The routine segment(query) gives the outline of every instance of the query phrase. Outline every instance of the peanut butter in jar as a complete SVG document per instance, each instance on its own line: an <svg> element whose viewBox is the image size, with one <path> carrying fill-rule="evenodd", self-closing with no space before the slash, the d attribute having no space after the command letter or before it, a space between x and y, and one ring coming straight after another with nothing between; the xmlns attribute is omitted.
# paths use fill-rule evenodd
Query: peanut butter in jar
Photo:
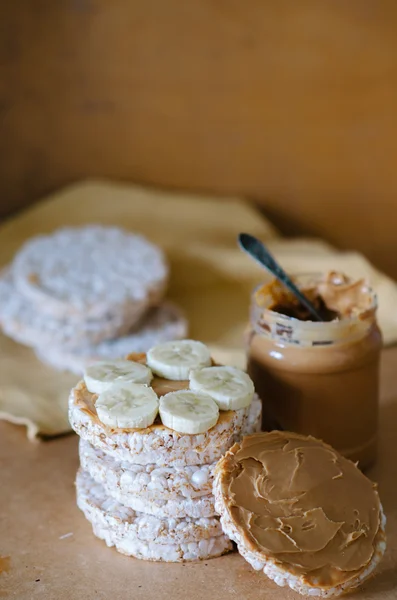
<svg viewBox="0 0 397 600"><path fill-rule="evenodd" d="M358 462L363 470L375 462L377 446L379 379L379 363L382 339L376 320L377 301L374 292L363 280L355 281L340 273L332 272L326 275L299 275L293 279L312 302L323 317L323 322L312 322L309 314L278 281L259 288L253 294L251 310L251 326L248 337L248 371L263 402L263 430L281 429L314 436L331 445L347 458Z"/></svg>

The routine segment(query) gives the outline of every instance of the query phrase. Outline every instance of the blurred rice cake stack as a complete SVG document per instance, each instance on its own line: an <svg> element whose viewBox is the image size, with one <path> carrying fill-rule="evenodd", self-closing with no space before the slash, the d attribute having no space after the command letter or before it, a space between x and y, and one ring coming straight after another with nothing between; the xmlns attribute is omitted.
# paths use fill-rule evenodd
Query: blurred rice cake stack
<svg viewBox="0 0 397 600"><path fill-rule="evenodd" d="M4 333L15 340L33 348L40 359L58 369L82 373L85 366L97 360L118 358L129 352L144 352L156 343L186 337L187 324L180 308L164 300L168 277L168 267L162 250L141 236L113 227L90 225L85 227L60 229L49 235L35 237L26 242L9 266L2 271L0 278L0 324Z"/></svg>
<svg viewBox="0 0 397 600"><path fill-rule="evenodd" d="M232 367L215 366L206 345L196 341L183 340L156 345L145 354L132 354L125 360L99 362L85 369L84 378L71 391L69 402L69 417L72 427L80 437L80 467L76 481L78 505L92 525L94 534L124 554L147 560L178 562L216 557L232 549L232 544L222 530L219 518L215 512L212 488L216 463L229 448L244 435L258 431L261 423L261 403L255 394L252 382L244 372Z"/></svg>

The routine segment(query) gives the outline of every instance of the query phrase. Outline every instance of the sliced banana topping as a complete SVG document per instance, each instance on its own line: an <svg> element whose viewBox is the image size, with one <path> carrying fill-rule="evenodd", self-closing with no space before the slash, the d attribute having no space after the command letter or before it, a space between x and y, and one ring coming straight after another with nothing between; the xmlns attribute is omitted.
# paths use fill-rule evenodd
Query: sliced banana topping
<svg viewBox="0 0 397 600"><path fill-rule="evenodd" d="M219 415L219 410L217 404L207 395L199 392L195 392L188 390L180 390L182 391L171 392L160 398L160 406L159 410L162 423L167 427L180 433L189 434L198 434L206 432L217 423Z"/></svg>
<svg viewBox="0 0 397 600"><path fill-rule="evenodd" d="M158 412L159 402L158 398L153 390L145 385L125 382L121 383L113 384L111 388L105 391L99 395L95 403L95 407L99 418L102 423L111 427L126 428L143 428L147 427L153 423Z"/></svg>
<svg viewBox="0 0 397 600"><path fill-rule="evenodd" d="M168 342L158 345L149 350L147 354L147 363L154 373L161 377L171 380L188 380L190 371L211 365L211 357L209 349L203 343L192 340L181 340Z"/></svg>
<svg viewBox="0 0 397 600"><path fill-rule="evenodd" d="M120 383L131 383L150 384L153 377L151 370L147 366L128 360L109 360L97 362L92 365L87 367L84 373L84 380L87 388L91 393L100 394L109 389L112 385Z"/></svg>
<svg viewBox="0 0 397 600"><path fill-rule="evenodd" d="M229 366L214 366L192 371L190 374L190 389L199 392L207 394L216 402L220 410L237 410L249 406L252 401L254 393L254 385L250 377L243 371L237 368Z"/></svg>

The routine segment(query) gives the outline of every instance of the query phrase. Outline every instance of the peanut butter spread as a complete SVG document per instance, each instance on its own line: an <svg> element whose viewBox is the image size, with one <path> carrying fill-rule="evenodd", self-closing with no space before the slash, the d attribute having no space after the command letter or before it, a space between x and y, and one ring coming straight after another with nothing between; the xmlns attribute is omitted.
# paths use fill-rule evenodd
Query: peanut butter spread
<svg viewBox="0 0 397 600"><path fill-rule="evenodd" d="M363 279L353 280L342 273L331 271L318 281L309 286L303 286L302 290L315 307L325 321L365 315L367 311L371 309L373 303L371 290ZM275 312L305 321L313 318L304 306L299 303L295 296L286 289L277 279L260 288L255 294L259 305L262 299L272 297L272 303L267 308Z"/></svg>
<svg viewBox="0 0 397 600"><path fill-rule="evenodd" d="M274 559L290 573L303 577L308 584L326 586L338 585L348 580L364 569L374 554L380 522L380 504L375 485L361 473L354 463L344 458L329 446L314 438L286 432L273 431L244 437L240 446L235 445L224 460L222 467L226 472L223 481L223 495L228 507L228 513L243 538L246 549Z"/></svg>

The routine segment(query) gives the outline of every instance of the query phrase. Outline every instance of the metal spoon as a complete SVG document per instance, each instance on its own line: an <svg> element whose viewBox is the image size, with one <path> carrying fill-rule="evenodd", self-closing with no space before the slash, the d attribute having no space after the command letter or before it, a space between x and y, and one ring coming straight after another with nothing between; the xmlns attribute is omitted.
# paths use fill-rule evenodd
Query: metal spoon
<svg viewBox="0 0 397 600"><path fill-rule="evenodd" d="M261 241L249 234L245 233L240 233L238 237L239 246L243 250L271 273L284 285L291 291L301 304L305 306L312 316L317 321L324 321L316 309L303 293L298 288L279 265Z"/></svg>

